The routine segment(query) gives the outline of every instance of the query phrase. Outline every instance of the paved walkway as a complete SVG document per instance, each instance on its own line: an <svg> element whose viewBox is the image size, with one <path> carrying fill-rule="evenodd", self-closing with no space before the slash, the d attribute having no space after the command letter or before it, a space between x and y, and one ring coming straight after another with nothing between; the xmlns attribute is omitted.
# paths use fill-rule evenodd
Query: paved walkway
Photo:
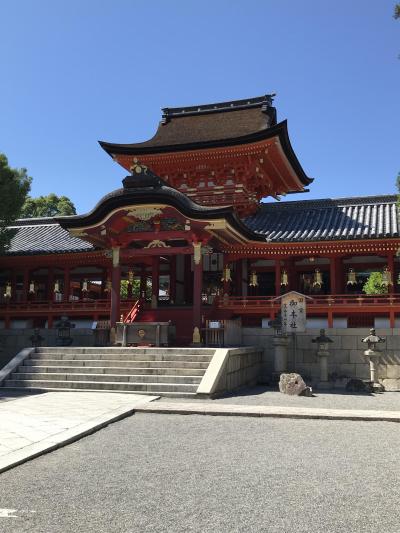
<svg viewBox="0 0 400 533"><path fill-rule="evenodd" d="M14 395L2 392L0 398L0 472L4 471L37 456L72 442L101 428L112 422L134 413L137 407L145 404L157 398L156 396L111 393L83 392L52 392L40 394Z"/></svg>

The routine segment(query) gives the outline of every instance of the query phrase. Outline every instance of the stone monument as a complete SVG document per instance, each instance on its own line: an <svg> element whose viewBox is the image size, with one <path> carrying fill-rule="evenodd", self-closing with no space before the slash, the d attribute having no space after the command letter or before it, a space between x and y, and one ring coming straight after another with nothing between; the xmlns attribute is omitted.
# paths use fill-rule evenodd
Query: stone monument
<svg viewBox="0 0 400 533"><path fill-rule="evenodd" d="M319 358L320 366L320 381L318 384L318 388L329 388L328 373L329 344L333 342L330 338L325 335L325 329L320 329L320 335L312 340L313 343L317 343L317 357Z"/></svg>
<svg viewBox="0 0 400 533"><path fill-rule="evenodd" d="M378 371L380 358L382 354L377 345L380 343L385 342L385 339L377 335L375 330L376 329L372 328L369 335L362 340L362 342L367 343L368 348L364 352L365 357L367 358L370 364L370 378L373 389L376 392L384 392L384 387L379 383L378 376Z"/></svg>
<svg viewBox="0 0 400 533"><path fill-rule="evenodd" d="M274 328L275 332L273 337L274 355L274 376L278 382L279 376L282 373L287 371L287 352L288 344L289 340L287 335L283 333L282 328L282 317L280 311L276 316L274 320L269 321L268 324L271 328Z"/></svg>

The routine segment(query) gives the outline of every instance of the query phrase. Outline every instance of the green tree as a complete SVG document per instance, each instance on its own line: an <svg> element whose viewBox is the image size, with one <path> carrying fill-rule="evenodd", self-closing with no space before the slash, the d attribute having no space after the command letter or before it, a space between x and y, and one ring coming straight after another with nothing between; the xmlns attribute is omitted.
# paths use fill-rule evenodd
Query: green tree
<svg viewBox="0 0 400 533"><path fill-rule="evenodd" d="M27 170L23 168L21 169L14 169L9 166L7 157L0 153L0 244L0 253L4 252L8 245L13 235L13 231L6 227L10 225L20 216L22 207L30 190L31 179L27 174Z"/></svg>
<svg viewBox="0 0 400 533"><path fill-rule="evenodd" d="M395 19L396 19L400 18L400 4L396 4L394 10L394 15L393 15Z"/></svg>
<svg viewBox="0 0 400 533"><path fill-rule="evenodd" d="M383 277L382 273L378 271L379 272L371 272L366 282L363 287L363 293L370 295L383 294L387 294L388 290L387 286L383 282Z"/></svg>
<svg viewBox="0 0 400 533"><path fill-rule="evenodd" d="M40 196L36 198L28 197L25 202L22 209L22 215L24 218L43 217L52 217L58 215L75 215L76 211L75 206L69 198L65 196L58 196L51 192L48 196Z"/></svg>
<svg viewBox="0 0 400 533"><path fill-rule="evenodd" d="M132 299L136 299L140 297L140 281L139 279L135 279L133 280L132 289ZM120 292L121 298L126 299L128 298L128 289L129 281L127 280L121 280L120 288Z"/></svg>

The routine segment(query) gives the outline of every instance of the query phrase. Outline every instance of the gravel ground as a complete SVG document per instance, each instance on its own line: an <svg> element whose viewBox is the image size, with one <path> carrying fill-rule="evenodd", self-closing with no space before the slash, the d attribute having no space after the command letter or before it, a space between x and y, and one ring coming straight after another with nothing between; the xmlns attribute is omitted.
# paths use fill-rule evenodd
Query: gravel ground
<svg viewBox="0 0 400 533"><path fill-rule="evenodd" d="M400 411L400 392L388 392L381 394L355 394L342 392L320 393L316 390L313 397L293 396L284 395L274 389L258 386L257 387L242 389L234 394L227 394L222 397L211 400L208 399L202 400L194 398L174 398L164 397L157 401L170 402L207 402L212 401L216 403L226 403L240 405L257 405L280 406L305 407L339 409L355 409Z"/></svg>
<svg viewBox="0 0 400 533"><path fill-rule="evenodd" d="M400 426L393 423L295 420L143 414L127 418L75 443L2 474L0 478L0 532L5 533L121 533L250 533L254 532L339 533L371 532L396 533L400 532L399 483L400 467L396 443L400 441Z"/></svg>

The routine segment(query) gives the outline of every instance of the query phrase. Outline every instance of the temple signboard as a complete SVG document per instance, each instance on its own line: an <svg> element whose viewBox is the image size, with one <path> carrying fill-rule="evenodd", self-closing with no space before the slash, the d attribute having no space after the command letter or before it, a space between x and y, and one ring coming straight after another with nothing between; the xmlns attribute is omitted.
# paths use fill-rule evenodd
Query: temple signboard
<svg viewBox="0 0 400 533"><path fill-rule="evenodd" d="M287 333L306 332L306 296L295 291L291 291L281 297L281 306L282 326L283 332Z"/></svg>

